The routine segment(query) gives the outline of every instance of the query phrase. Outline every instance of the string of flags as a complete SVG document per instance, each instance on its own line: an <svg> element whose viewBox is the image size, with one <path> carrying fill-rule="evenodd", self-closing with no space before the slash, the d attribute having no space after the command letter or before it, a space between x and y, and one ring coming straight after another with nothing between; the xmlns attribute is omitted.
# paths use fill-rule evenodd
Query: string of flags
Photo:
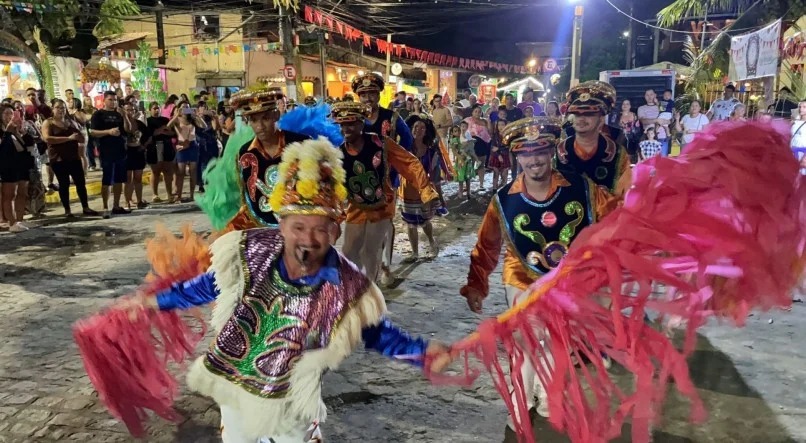
<svg viewBox="0 0 806 443"><path fill-rule="evenodd" d="M248 44L206 45L181 45L176 48L172 48L164 50L166 56L171 57L186 57L190 56L195 57L206 55L234 54L250 52L265 52L276 51L281 48L280 43L274 42L275 43ZM119 58L134 59L138 57L140 51L134 50L100 50L98 54L107 57L111 57L115 56ZM163 50L159 49L152 49L152 57L159 57L163 55Z"/></svg>
<svg viewBox="0 0 806 443"><path fill-rule="evenodd" d="M385 54L391 53L398 57L404 57L410 60L418 61L433 65L452 67L474 71L489 71L494 70L500 72L520 74L526 74L530 72L525 66L500 63L491 61L464 58L408 47L407 45L390 43L382 39L375 38L359 30L354 28L329 15L309 6L305 6L303 18L306 22L328 28L332 32L340 34L349 41L361 41L366 48L374 47L379 52Z"/></svg>

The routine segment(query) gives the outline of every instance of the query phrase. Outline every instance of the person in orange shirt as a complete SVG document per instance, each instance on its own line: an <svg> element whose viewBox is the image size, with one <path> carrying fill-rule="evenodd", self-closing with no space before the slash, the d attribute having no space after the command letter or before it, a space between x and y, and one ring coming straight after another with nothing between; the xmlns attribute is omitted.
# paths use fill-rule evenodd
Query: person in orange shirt
<svg viewBox="0 0 806 443"><path fill-rule="evenodd" d="M616 142L601 133L601 129L609 112L616 100L616 91L611 85L598 81L588 81L580 84L569 91L569 105L567 113L574 116L573 124L574 134L559 142L557 148L557 166L558 170L574 172L586 176L596 184L608 190L611 194L620 195L624 184L619 181L631 177L629 156L623 146L619 146Z"/></svg>
<svg viewBox="0 0 806 443"><path fill-rule="evenodd" d="M561 128L545 117L532 117L509 124L504 130L504 142L508 144L522 171L514 180L497 191L489 205L478 233L478 240L472 252L467 284L460 290L472 312L481 313L483 301L489 293L489 276L497 265L501 247L506 244L503 268L503 279L508 306L518 303L528 286L557 266L580 231L603 217L612 207L613 196L584 176L571 172L561 172L555 169L552 162ZM536 378L534 369L526 363L522 371L523 383L527 390L527 405L532 408L535 393L539 401L537 412L543 416L549 415L545 390Z"/></svg>
<svg viewBox="0 0 806 443"><path fill-rule="evenodd" d="M409 182L416 186L424 203L438 205L439 197L418 159L390 138L364 131L364 123L372 111L369 105L356 102L338 102L332 107L332 119L341 126L345 141L340 147L344 155L345 180L348 196L343 254L360 268L364 269L367 276L374 282L377 278L381 267L383 250L393 241L393 227L392 220L395 214L395 191L390 176L393 168Z"/></svg>

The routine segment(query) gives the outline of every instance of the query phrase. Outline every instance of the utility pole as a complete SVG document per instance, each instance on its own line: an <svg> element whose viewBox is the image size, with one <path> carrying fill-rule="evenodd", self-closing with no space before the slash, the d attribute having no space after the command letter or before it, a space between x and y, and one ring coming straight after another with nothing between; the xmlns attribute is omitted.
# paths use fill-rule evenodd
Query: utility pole
<svg viewBox="0 0 806 443"><path fill-rule="evenodd" d="M295 54L292 29L291 18L288 14L287 8L281 5L279 8L279 25L280 35L283 51L285 66L296 66L295 61ZM288 99L297 101L297 84L295 80L286 78L286 87ZM299 76L299 71L296 75Z"/></svg>
<svg viewBox="0 0 806 443"><path fill-rule="evenodd" d="M391 73L391 53L392 51L391 47L392 37L391 33L387 35L387 43L386 64L386 68L384 82L388 84Z"/></svg>
<svg viewBox="0 0 806 443"><path fill-rule="evenodd" d="M325 47L326 37L325 39L326 33L324 29L320 29L318 33L319 49L320 53L321 87L321 91L322 101L326 100L328 96L327 83L327 69L326 71L327 58L326 45Z"/></svg>
<svg viewBox="0 0 806 443"><path fill-rule="evenodd" d="M634 21L630 18L626 38L626 68L624 68L628 70L633 68L633 54L635 37L634 34ZM634 17L634 0L630 0L630 17Z"/></svg>
<svg viewBox="0 0 806 443"><path fill-rule="evenodd" d="M654 29L653 42L653 64L658 63L659 59L660 34L660 30L656 28Z"/></svg>
<svg viewBox="0 0 806 443"><path fill-rule="evenodd" d="M573 33L571 65L571 73L570 86L573 87L579 83L581 56L582 52L582 31L584 7L581 5L577 5L574 10Z"/></svg>
<svg viewBox="0 0 806 443"><path fill-rule="evenodd" d="M155 9L156 27L157 40L158 52L158 63L164 65L166 62L164 30L163 17L164 6L162 2L158 1Z"/></svg>

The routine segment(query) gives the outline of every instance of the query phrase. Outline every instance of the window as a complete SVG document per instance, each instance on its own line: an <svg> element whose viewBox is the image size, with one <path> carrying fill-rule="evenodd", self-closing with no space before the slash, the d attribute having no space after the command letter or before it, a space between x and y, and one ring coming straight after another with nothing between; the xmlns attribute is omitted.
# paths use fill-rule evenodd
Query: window
<svg viewBox="0 0 806 443"><path fill-rule="evenodd" d="M217 40L220 36L219 15L212 15L207 14L203 15L193 15L193 25L194 39L198 41L204 41Z"/></svg>

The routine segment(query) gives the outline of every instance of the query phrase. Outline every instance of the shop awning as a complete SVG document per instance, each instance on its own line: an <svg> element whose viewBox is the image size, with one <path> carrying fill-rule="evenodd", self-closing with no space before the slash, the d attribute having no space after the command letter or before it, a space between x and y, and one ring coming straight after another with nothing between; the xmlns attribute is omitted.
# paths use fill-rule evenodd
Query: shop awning
<svg viewBox="0 0 806 443"><path fill-rule="evenodd" d="M265 83L269 84L280 83L285 84L286 80L282 75L279 74L275 76L261 76L257 77L257 83ZM319 77L313 76L303 76L301 80L303 82L309 82L313 83L319 81Z"/></svg>
<svg viewBox="0 0 806 443"><path fill-rule="evenodd" d="M105 38L100 40L97 48L98 50L117 49L136 49L136 48L140 41L144 39L150 35L150 33L144 32L140 32L136 33L125 33Z"/></svg>

